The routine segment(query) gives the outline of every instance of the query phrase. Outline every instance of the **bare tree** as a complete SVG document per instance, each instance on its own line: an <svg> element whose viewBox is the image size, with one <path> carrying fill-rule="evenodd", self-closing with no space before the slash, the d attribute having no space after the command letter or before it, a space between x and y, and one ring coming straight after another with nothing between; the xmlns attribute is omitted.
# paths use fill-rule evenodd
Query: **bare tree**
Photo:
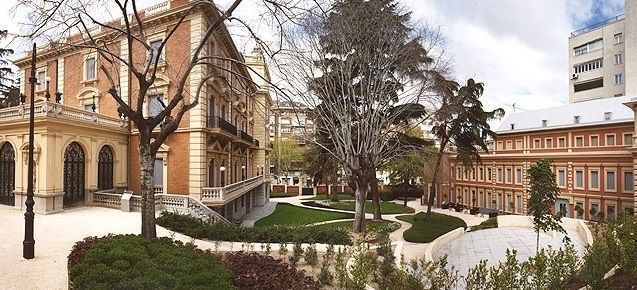
<svg viewBox="0 0 637 290"><path fill-rule="evenodd" d="M228 20L235 20L239 23L246 23L231 15L243 0L236 0L223 12L210 0L189 1L176 3L187 3L172 24L167 27L164 39L151 47L149 40L151 25L146 23L147 11L140 10L135 0L73 0L59 1L37 0L19 0L16 9L25 9L32 16L26 26L27 32L24 36L30 39L45 39L49 41L48 49L83 48L95 51L102 60L99 68L108 78L110 85L108 92L119 106L118 112L133 123L139 132L139 140L142 198L142 236L156 238L155 215L155 200L153 186L153 165L157 151L170 134L176 130L185 114L199 104L200 94L206 83L224 73L232 74L248 85L226 84L233 90L243 94L251 94L254 86L251 80L231 69L230 65L244 69L249 69L240 59L217 56L206 53L212 37L217 34L228 33L223 23ZM179 69L171 81L174 86L166 102L161 102L162 109L156 116L145 116L143 106L147 95L153 87L159 72L163 53L189 15L199 9L204 9L208 24L199 41L193 44L188 58L179 64L173 64ZM260 0L265 13L270 13L277 24L285 17L293 17L292 1ZM120 93L120 70L124 66L131 76L131 81L137 89L127 102ZM197 70L204 71L203 77L196 86L196 92L193 96L187 89L189 77ZM119 41L124 41L128 48L125 54L120 54ZM256 37L258 45L265 43ZM255 31L246 26L251 34Z"/></svg>
<svg viewBox="0 0 637 290"><path fill-rule="evenodd" d="M407 147L400 137L411 124L403 120L411 118L426 119L425 106L430 96L429 89L432 85L430 74L437 69L438 61L432 58L433 50L428 49L437 35L430 28L410 22L409 13L404 11L394 2L388 0L352 1L338 1L331 9L319 10L289 32L287 48L278 64L285 80L289 85L290 93L311 107L316 120L317 133L325 136L325 143L316 143L335 157L347 173L350 185L355 188L355 220L352 227L355 232L363 231L365 202L375 171L392 156L401 154Z"/></svg>

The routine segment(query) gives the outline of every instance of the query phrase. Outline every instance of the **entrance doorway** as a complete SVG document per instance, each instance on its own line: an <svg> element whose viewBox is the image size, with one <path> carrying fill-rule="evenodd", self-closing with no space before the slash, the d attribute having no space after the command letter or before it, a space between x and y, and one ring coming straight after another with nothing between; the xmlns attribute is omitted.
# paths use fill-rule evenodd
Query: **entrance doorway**
<svg viewBox="0 0 637 290"><path fill-rule="evenodd" d="M84 200L85 190L85 155L83 150L79 143L75 142L71 142L65 151L64 158L64 207L72 206L80 204Z"/></svg>

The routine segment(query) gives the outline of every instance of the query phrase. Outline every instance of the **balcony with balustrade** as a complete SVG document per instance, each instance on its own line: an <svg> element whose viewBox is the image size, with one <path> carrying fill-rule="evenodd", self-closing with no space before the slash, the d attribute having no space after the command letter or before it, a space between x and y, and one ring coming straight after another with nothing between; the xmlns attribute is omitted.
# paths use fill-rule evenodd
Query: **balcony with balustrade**
<svg viewBox="0 0 637 290"><path fill-rule="evenodd" d="M215 206L223 205L253 190L265 182L264 176L257 176L222 187L203 187L201 191L200 201L206 205Z"/></svg>
<svg viewBox="0 0 637 290"><path fill-rule="evenodd" d="M44 123L56 123L61 126L65 127L72 126L79 126L94 129L99 129L122 133L128 133L128 122L122 119L103 115L95 112L91 112L49 101L37 101L34 106L34 118L36 126L40 126ZM19 105L17 106L0 109L0 128L11 126L28 127L29 118L31 110L29 105Z"/></svg>

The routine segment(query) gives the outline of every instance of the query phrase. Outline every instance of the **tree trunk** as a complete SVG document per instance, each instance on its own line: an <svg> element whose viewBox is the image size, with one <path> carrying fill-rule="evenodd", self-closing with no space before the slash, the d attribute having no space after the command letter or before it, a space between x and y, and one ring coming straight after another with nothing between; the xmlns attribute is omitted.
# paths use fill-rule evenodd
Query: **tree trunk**
<svg viewBox="0 0 637 290"><path fill-rule="evenodd" d="M382 220L380 205L380 201L378 191L378 183L375 170L374 169L370 183L370 194L372 199L373 215L373 220L378 221Z"/></svg>
<svg viewBox="0 0 637 290"><path fill-rule="evenodd" d="M536 245L536 256L539 252L539 229L535 232L537 232Z"/></svg>
<svg viewBox="0 0 637 290"><path fill-rule="evenodd" d="M155 157L152 153L150 147L149 142L144 142L144 138L140 136L140 146L139 144L140 156L141 182L142 192L142 208L141 212L142 216L142 226L141 233L144 238L156 238L155 213L154 179L153 181L154 169L154 161Z"/></svg>
<svg viewBox="0 0 637 290"><path fill-rule="evenodd" d="M428 199L427 212L427 216L430 217L431 215L431 209L437 189L436 184L439 171L444 151L444 147L446 146L446 142L442 143L441 142L439 153L437 157L436 165L433 173L432 180L432 189L430 194L429 195Z"/></svg>
<svg viewBox="0 0 637 290"><path fill-rule="evenodd" d="M364 177L362 179L360 176L356 182L355 199L355 213L353 225L353 233L363 233L364 231L365 210L365 206L368 184Z"/></svg>

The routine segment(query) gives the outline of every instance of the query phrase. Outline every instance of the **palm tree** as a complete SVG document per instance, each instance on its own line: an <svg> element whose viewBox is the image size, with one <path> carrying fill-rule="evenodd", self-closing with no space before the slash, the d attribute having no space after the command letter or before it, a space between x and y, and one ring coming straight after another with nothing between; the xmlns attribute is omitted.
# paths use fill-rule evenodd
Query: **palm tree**
<svg viewBox="0 0 637 290"><path fill-rule="evenodd" d="M462 88L455 81L447 80L440 74L436 80L436 90L441 99L441 105L438 111L433 116L432 134L439 140L438 154L432 178L433 185L437 180L445 148L449 145L455 146L457 152L456 159L461 160L465 168L471 168L474 159L481 163L479 150L487 151L486 138L496 138L496 133L490 129L488 121L504 116L504 110L500 108L490 111L484 111L480 98L484 91L484 85L470 78ZM436 191L436 186L434 186L428 199L427 214L431 216L431 209Z"/></svg>

